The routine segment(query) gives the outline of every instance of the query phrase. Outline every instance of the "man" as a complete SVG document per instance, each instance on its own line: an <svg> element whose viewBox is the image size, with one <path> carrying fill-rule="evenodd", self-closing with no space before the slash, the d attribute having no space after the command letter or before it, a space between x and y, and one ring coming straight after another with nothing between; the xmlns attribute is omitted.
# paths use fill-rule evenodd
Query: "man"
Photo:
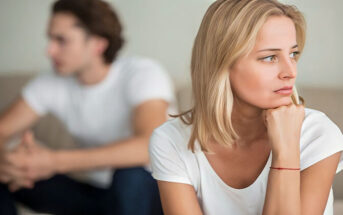
<svg viewBox="0 0 343 215"><path fill-rule="evenodd" d="M20 202L36 211L57 214L96 214L147 215L162 213L156 183L143 167L149 162L148 151L149 138L152 130L167 120L167 113L174 101L172 86L167 74L152 60L138 58L123 58L114 60L123 43L121 35L121 26L116 15L107 3L99 0L59 0L54 3L48 29L49 41L47 51L54 68L54 73L40 76L29 83L24 89L20 98L0 116L0 214L16 214L14 201ZM77 145L76 149L55 151L44 147L37 143L32 133L26 130L46 113L52 113L63 122L74 138ZM6 142L10 137L24 131L21 144L11 151L6 150ZM78 180L70 178L65 174L86 171L86 176Z"/></svg>

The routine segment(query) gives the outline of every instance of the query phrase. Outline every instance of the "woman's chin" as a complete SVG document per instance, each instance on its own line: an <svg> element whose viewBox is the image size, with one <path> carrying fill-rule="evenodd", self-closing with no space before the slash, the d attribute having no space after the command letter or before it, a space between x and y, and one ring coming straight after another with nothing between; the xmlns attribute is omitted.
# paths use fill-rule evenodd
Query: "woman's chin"
<svg viewBox="0 0 343 215"><path fill-rule="evenodd" d="M285 98L277 101L269 102L269 104L261 106L262 109L273 109L283 106L287 106L293 103L292 99L291 98L290 96L289 98Z"/></svg>
<svg viewBox="0 0 343 215"><path fill-rule="evenodd" d="M293 102L290 96L288 99L284 99L281 101L274 103L276 104L270 105L274 108L277 108L283 106L287 106L293 104Z"/></svg>

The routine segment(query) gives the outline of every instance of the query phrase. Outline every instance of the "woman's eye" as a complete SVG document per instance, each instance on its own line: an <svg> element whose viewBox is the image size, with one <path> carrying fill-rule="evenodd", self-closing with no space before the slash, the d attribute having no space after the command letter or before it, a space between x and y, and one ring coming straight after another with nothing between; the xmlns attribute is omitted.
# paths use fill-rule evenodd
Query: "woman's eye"
<svg viewBox="0 0 343 215"><path fill-rule="evenodd" d="M276 56L274 55L270 56L268 56L260 59L263 61L266 62L275 62L276 60Z"/></svg>
<svg viewBox="0 0 343 215"><path fill-rule="evenodd" d="M299 54L299 52L295 51L297 52L292 52L290 55L291 58L296 58Z"/></svg>

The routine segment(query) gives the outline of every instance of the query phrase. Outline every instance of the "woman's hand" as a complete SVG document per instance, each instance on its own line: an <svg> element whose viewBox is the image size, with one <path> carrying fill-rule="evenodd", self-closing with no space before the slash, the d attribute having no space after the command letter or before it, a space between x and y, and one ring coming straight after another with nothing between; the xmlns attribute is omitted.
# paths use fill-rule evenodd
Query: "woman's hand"
<svg viewBox="0 0 343 215"><path fill-rule="evenodd" d="M303 105L296 105L292 104L287 106L281 106L275 109L269 109L264 111L265 121L272 150L274 163L273 166L278 165L285 167L298 167L300 158L300 139L301 129L305 114Z"/></svg>

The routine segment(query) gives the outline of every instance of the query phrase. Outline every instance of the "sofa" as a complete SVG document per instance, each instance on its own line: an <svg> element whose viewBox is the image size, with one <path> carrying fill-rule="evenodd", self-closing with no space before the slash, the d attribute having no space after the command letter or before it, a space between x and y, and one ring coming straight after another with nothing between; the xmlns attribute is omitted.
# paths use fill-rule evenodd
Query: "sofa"
<svg viewBox="0 0 343 215"><path fill-rule="evenodd" d="M343 108L343 89L318 88L310 87L304 87L298 86L299 94L305 99L307 108L308 107L319 110L325 113L343 130L343 116L342 112ZM50 115L44 117L32 128L38 139L45 143L50 147L56 149L63 147L64 148L73 146L73 138L68 133L61 123L57 119ZM35 75L35 73L5 74L0 72L0 112L4 111L6 107L20 95L20 91L27 81ZM343 214L343 171L335 177L333 188L335 200L334 207L335 215ZM183 86L176 90L179 107L180 111L185 110L190 107L191 95L190 86ZM21 215L32 215L37 214L22 207L20 207Z"/></svg>

